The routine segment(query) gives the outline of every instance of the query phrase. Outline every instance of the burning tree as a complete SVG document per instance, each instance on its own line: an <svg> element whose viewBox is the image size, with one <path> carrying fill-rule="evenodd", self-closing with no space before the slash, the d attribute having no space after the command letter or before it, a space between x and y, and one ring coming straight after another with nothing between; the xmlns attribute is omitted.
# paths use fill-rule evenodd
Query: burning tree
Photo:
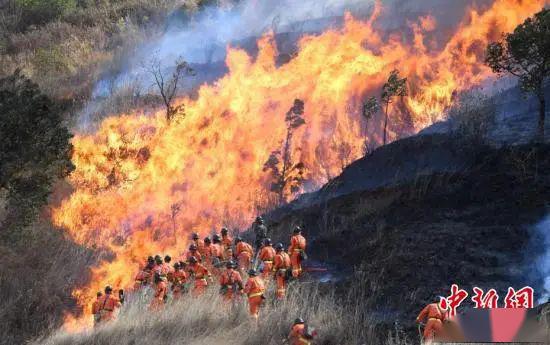
<svg viewBox="0 0 550 345"><path fill-rule="evenodd" d="M363 103L362 114L365 119L365 135L364 150L364 154L367 155L371 150L368 139L367 134L368 124L372 118L380 109L380 105L375 96L371 96Z"/></svg>
<svg viewBox="0 0 550 345"><path fill-rule="evenodd" d="M157 55L155 55L144 68L148 73L152 75L166 109L166 119L169 121L173 120L178 114L185 115L184 103L174 107L174 100L183 77L195 75L194 71L182 57L178 57L175 62L175 69L171 75L165 75L161 62Z"/></svg>
<svg viewBox="0 0 550 345"><path fill-rule="evenodd" d="M390 74L387 82L383 85L381 98L383 103L385 107L385 116L383 138L383 144L385 145L387 141L387 135L388 113L389 104L393 103L393 98L397 96L398 97L403 97L407 95L407 89L406 84L407 78L400 79L398 70L393 70Z"/></svg>
<svg viewBox="0 0 550 345"><path fill-rule="evenodd" d="M550 9L544 9L517 27L513 33L505 34L501 41L490 43L487 48L486 64L496 73L501 74L506 72L519 78L520 87L525 92L534 93L539 99L539 115L537 141L544 141L545 107L544 83L550 72Z"/></svg>
<svg viewBox="0 0 550 345"><path fill-rule="evenodd" d="M295 99L293 105L286 114L285 119L287 130L286 138L282 150L278 150L272 151L268 159L264 164L263 171L270 171L273 181L270 187L271 191L278 194L279 203L283 203L288 195L298 192L301 185L305 179L305 167L302 162L292 163L291 150L293 132L301 126L305 124L303 117L304 111L304 102L299 99Z"/></svg>

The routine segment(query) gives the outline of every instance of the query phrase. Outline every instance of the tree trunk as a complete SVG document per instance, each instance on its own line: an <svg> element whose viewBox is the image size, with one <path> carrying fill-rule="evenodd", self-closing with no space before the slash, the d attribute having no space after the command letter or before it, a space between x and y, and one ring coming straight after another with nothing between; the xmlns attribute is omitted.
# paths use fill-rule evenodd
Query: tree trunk
<svg viewBox="0 0 550 345"><path fill-rule="evenodd" d="M287 126L287 134L284 148L282 157L283 161L283 167L281 173L280 185L279 202L282 205L285 201L284 192L286 185L286 178L287 170L290 165L290 144L291 146L290 139L291 141L292 130L290 126Z"/></svg>
<svg viewBox="0 0 550 345"><path fill-rule="evenodd" d="M544 93L545 92L543 90L539 96L539 112L538 125L537 138L537 142L543 143L545 138L545 121L546 103Z"/></svg>
<svg viewBox="0 0 550 345"><path fill-rule="evenodd" d="M387 131L388 115L388 111L389 103L390 102L386 103L385 112L384 133L383 131L383 145L386 145Z"/></svg>

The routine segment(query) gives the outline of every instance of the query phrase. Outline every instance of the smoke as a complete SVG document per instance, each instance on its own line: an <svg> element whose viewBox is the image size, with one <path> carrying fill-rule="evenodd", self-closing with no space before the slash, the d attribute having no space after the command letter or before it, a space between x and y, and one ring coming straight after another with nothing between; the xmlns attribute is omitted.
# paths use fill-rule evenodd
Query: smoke
<svg viewBox="0 0 550 345"><path fill-rule="evenodd" d="M144 66L153 56L160 61L167 74L171 72L178 57L182 57L194 67L197 73L195 77L186 79L181 88L182 92L187 92L206 82L213 82L227 71L225 65L226 49L228 45L240 47L254 54L256 47L256 39L264 33L270 31L284 38L280 48L281 52L291 54L296 50L295 44L303 34L321 32L329 27L340 25L345 12L349 12L358 18L366 17L371 13L375 0L246 0L234 5L219 7L209 7L190 17L185 16L177 11L168 16L163 33L139 47L129 56L121 62L116 73L106 73L101 80L96 83L91 99L81 112L79 118L78 130L84 132L92 130L99 114L109 112L108 107L109 98L119 90L132 85L139 85L142 94L154 92L152 77L144 71ZM382 2L385 14L382 21L376 24L387 29L398 28L423 15L430 14L446 27L452 27L462 19L468 6L475 4L478 8L493 2L490 0L390 0Z"/></svg>
<svg viewBox="0 0 550 345"><path fill-rule="evenodd" d="M543 245L544 252L542 256L537 260L536 264L536 268L540 278L541 276L544 280L543 286L544 290L541 294L541 296L538 301L539 303L543 303L547 302L550 298L550 213L545 218L534 227L535 231L538 236L543 241L539 245Z"/></svg>
<svg viewBox="0 0 550 345"><path fill-rule="evenodd" d="M358 16L366 16L372 7L374 0L287 0L267 1L249 0L230 7L209 7L190 17L175 13L168 17L163 34L152 41L146 43L124 63L124 69L118 77L120 83L142 74L142 63L150 59L153 53L167 68L173 67L174 61L180 56L184 57L187 62L196 65L223 63L227 45L240 46L247 43L242 41L253 40L270 30L276 33L295 32L319 32L335 22L325 18L341 17L346 11ZM94 95L98 96L104 93L104 83L99 82Z"/></svg>

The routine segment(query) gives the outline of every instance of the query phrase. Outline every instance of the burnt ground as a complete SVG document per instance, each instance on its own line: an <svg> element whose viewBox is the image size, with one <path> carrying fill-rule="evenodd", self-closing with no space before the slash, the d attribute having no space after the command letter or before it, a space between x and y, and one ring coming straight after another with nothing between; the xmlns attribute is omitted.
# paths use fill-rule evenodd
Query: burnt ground
<svg viewBox="0 0 550 345"><path fill-rule="evenodd" d="M550 145L529 145L499 148L464 146L451 136L437 135L411 138L383 147L386 164L389 160L399 167L402 161L414 162L417 154L426 155L426 140L432 140L442 149L433 151L440 159L454 162L455 169L437 169L411 168L407 178L398 179L396 183L389 182L369 185L368 181L354 182L367 187L327 196L326 187L302 200L274 212L268 218L274 239L287 241L292 226L300 223L310 241L309 255L314 260L335 265L349 279L336 283L343 293L350 285L360 284L368 301L359 301L374 312L378 319L392 323L396 320L410 330L417 313L423 305L434 300L437 295L448 295L451 283L456 283L471 293L473 286L497 289L503 301L508 286L522 287L528 284L540 289L543 281L533 273L534 262L544 249L531 228L547 214L550 201ZM341 176L330 182L329 186L348 184L353 181L338 181L345 177L360 178L365 166L373 170L372 161L377 159L377 152L351 165ZM366 180L374 178L364 175Z"/></svg>

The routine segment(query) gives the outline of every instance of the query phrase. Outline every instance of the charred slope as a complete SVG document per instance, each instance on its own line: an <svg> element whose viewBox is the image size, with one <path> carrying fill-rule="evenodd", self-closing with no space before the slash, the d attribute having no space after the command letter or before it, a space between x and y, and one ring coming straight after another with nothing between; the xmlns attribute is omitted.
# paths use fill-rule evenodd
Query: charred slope
<svg viewBox="0 0 550 345"><path fill-rule="evenodd" d="M311 242L310 256L314 259L338 264L342 267L352 267L368 280L363 283L372 310L390 312L385 316L393 321L397 317L406 323L411 322L422 305L433 300L436 295L447 295L451 283L457 283L471 291L471 286L494 287L503 297L508 286L540 285L541 281L530 278L529 273L539 248L534 247L530 227L544 216L550 201L550 145L538 146L529 145L496 149L487 147L459 151L460 143L447 135L415 137L396 142L356 162L334 181L336 191L331 198L327 193L328 186L308 197L310 207L302 200L272 214L270 218L275 238L287 240L290 227L295 224L302 224ZM403 178L396 179L391 184L391 176L401 170ZM378 171L378 177L372 177L373 171ZM343 285L354 283L355 277Z"/></svg>

